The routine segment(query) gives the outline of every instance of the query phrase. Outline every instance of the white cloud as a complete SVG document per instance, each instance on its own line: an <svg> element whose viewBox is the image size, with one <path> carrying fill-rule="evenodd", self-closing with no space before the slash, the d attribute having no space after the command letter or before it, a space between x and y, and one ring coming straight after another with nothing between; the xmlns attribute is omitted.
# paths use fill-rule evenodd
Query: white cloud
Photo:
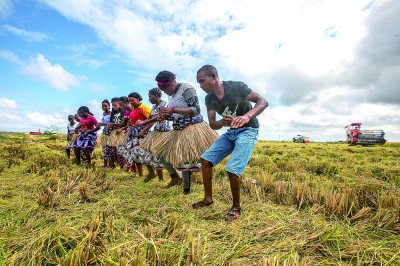
<svg viewBox="0 0 400 266"><path fill-rule="evenodd" d="M17 103L13 100L5 98L0 98L0 108L5 109L17 109L18 107Z"/></svg>
<svg viewBox="0 0 400 266"><path fill-rule="evenodd" d="M86 105L89 109L90 111L95 113L99 110L101 112L102 112L101 109L101 102L102 100L95 99L93 100L87 101Z"/></svg>
<svg viewBox="0 0 400 266"><path fill-rule="evenodd" d="M10 63L20 64L21 62L16 54L12 53L14 52L6 51L2 50L1 52L0 50L0 58L7 61L12 62Z"/></svg>
<svg viewBox="0 0 400 266"><path fill-rule="evenodd" d="M65 70L61 65L57 64L53 64L46 59L43 55L39 54L36 58L32 58L27 62L21 65L21 71L25 74L31 77L48 82L55 88L62 91L68 91L69 87L74 86L79 84L79 79L72 74Z"/></svg>
<svg viewBox="0 0 400 266"><path fill-rule="evenodd" d="M73 1L47 1L48 4L66 16L91 26L102 40L124 53L137 65L150 69L162 64L166 68L176 68L183 69L181 75L188 75L204 63L211 60L236 75L239 73L251 80L255 76L263 75L267 78L268 72L278 67L297 66L306 74L321 75L336 68L339 62L352 56L354 45L366 32L362 24L367 12L361 9L370 2L365 0L351 1L329 1L307 2L286 0L278 2L268 2L256 0L240 1L218 1L204 0L192 2L150 1L139 4L121 1L116 4L104 1L95 3L87 2L78 5ZM335 38L327 37L326 31L335 28Z"/></svg>
<svg viewBox="0 0 400 266"><path fill-rule="evenodd" d="M37 112L28 112L27 114L26 112L26 117L30 120L42 126L47 126L55 124L65 123L65 119L61 118L60 114L57 114L59 113L48 115L50 114L44 114Z"/></svg>
<svg viewBox="0 0 400 266"><path fill-rule="evenodd" d="M25 131L25 129L24 128L27 122L24 118L23 120L23 115L21 112L20 107L16 102L16 101L6 98L2 97L1 99L0 97L0 107L2 110L2 123L0 123L0 131Z"/></svg>
<svg viewBox="0 0 400 266"><path fill-rule="evenodd" d="M59 128L62 132L66 132L67 124L68 123L67 116L76 113L77 108L72 108L68 110L61 110L58 112L50 113L52 114L37 112L23 112L20 108L16 109L12 109L2 108L2 123L0 123L0 131L12 131L23 132L38 131L39 128L43 132L49 128Z"/></svg>
<svg viewBox="0 0 400 266"><path fill-rule="evenodd" d="M0 18L6 18L10 16L12 12L14 7L12 1L13 0L3 0L1 1L0 2Z"/></svg>
<svg viewBox="0 0 400 266"><path fill-rule="evenodd" d="M80 79L67 71L59 64L54 64L48 61L43 55L39 54L34 58L30 58L30 60L26 61L21 60L15 53L8 51L0 51L0 59L2 59L18 65L20 66L21 72L30 77L40 80L48 82L52 87L61 91L67 91L70 87L78 85L80 83Z"/></svg>
<svg viewBox="0 0 400 266"><path fill-rule="evenodd" d="M24 127L26 126L25 122L27 121L23 121L23 119L20 113L12 112L12 110L4 110L2 114L2 121L3 121L0 125L0 131L17 131L21 132L22 131L26 131Z"/></svg>
<svg viewBox="0 0 400 266"><path fill-rule="evenodd" d="M36 32L27 31L13 26L8 24L4 24L6 25L2 25L3 28L12 33L16 35L24 38L30 41L35 41L40 42L45 40L48 36L42 33Z"/></svg>
<svg viewBox="0 0 400 266"><path fill-rule="evenodd" d="M265 128L261 132L261 138L269 138L274 130L290 136L315 129L322 139L342 139L341 127L357 119L366 125L374 125L382 129L385 125L400 124L393 112L398 112L400 101L398 90L400 65L400 44L396 25L400 24L400 2L392 0L374 1L367 0L275 1L248 0L224 1L201 0L197 1L158 1L152 0L141 2L120 1L116 3L108 1L59 1L48 0L47 4L68 18L82 23L92 28L103 42L125 56L136 69L141 68L155 75L160 69L168 69L178 73L178 79L195 83L195 71L204 64L212 64L217 67L222 78L228 80L242 80L269 100L270 106L260 117ZM400 139L399 133L394 137Z"/></svg>

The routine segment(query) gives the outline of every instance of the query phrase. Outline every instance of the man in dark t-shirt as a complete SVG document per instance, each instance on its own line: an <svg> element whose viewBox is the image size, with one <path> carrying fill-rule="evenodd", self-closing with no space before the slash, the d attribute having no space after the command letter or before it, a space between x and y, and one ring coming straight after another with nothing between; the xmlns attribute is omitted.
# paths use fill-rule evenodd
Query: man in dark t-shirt
<svg viewBox="0 0 400 266"><path fill-rule="evenodd" d="M212 129L217 130L223 127L229 127L226 133L222 134L212 145L210 148L201 155L203 180L205 192L204 199L201 201L193 204L193 208L199 208L207 206L213 203L212 196L212 168L227 156L230 155L226 168L230 181L230 185L233 199L233 203L225 218L226 221L231 221L241 216L240 197L240 176L244 171L249 160L258 137L259 125L257 117L268 106L268 102L261 96L257 93L251 90L245 83L238 81L222 81L219 79L217 69L210 65L205 65L197 71L197 80L201 87L207 94L205 101L207 109L209 124ZM216 113L222 116L222 119L216 120ZM256 103L253 108L251 102Z"/></svg>

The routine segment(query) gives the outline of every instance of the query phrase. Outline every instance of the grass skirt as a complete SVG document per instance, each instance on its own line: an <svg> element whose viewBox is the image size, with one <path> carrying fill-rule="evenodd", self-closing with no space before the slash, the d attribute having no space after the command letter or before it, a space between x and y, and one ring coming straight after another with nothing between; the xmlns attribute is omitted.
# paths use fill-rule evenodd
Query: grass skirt
<svg viewBox="0 0 400 266"><path fill-rule="evenodd" d="M128 131L124 131L119 134L116 134L116 130L113 130L111 133L111 134L108 139L107 144L108 145L112 147L116 147L120 145L126 145L127 140L129 136L129 132Z"/></svg>
<svg viewBox="0 0 400 266"><path fill-rule="evenodd" d="M168 133L168 131L162 131L154 130L146 136L142 142L140 143L140 147L147 151L146 155L145 156L145 162L150 165L158 169L163 169L164 167L159 157L150 152L151 148L156 141L161 138L164 134Z"/></svg>
<svg viewBox="0 0 400 266"><path fill-rule="evenodd" d="M202 122L190 125L181 130L172 130L168 132L162 133L159 139L156 139L150 149L152 153L162 158L166 161L172 164L173 167L177 167L180 165L188 163L197 162L200 160L200 155L210 147L218 137L218 133L210 128L209 124L203 120Z"/></svg>
<svg viewBox="0 0 400 266"><path fill-rule="evenodd" d="M144 139L140 144L141 147L146 150L151 151L151 149L154 143L158 140L165 134L169 132L170 131L156 131L156 130L147 135Z"/></svg>
<svg viewBox="0 0 400 266"><path fill-rule="evenodd" d="M102 149L106 146L109 136L102 134L98 134L97 142L96 147L101 147Z"/></svg>

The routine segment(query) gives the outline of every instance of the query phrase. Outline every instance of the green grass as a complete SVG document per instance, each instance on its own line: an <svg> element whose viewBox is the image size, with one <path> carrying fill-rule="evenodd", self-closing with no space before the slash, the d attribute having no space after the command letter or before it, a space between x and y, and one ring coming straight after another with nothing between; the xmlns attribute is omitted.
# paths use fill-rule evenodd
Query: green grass
<svg viewBox="0 0 400 266"><path fill-rule="evenodd" d="M214 204L207 208L192 210L191 204L201 199L203 194L200 174L195 174L190 195L183 195L181 186L163 190L169 180L165 173L165 181L144 183L144 179L119 169L105 170L98 167L102 164L101 149L95 149L94 166L77 166L64 155L65 140L50 140L45 137L31 137L24 139L17 135L0 136L0 265L231 265L400 265L400 200L399 169L400 144L394 143L371 147L350 147L345 144L311 143L307 144L259 141L242 179L242 217L229 224L222 219L232 203L228 178L224 170L225 161L214 168ZM250 179L257 179L254 185Z"/></svg>

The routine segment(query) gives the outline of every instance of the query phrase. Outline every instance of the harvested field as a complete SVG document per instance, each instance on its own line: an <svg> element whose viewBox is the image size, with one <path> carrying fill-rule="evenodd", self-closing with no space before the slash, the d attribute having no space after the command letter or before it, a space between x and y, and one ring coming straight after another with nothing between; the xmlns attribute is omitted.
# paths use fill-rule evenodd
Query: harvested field
<svg viewBox="0 0 400 266"><path fill-rule="evenodd" d="M0 134L0 265L400 265L400 143L388 143L382 146L350 146L340 143L300 143L259 141L242 179L242 217L230 223L224 221L224 216L231 204L229 182L222 163L214 168L214 205L198 210L191 209L191 204L202 199L203 191L200 174L196 173L190 195L183 195L181 187L163 188L169 180L165 171L163 183L155 179L145 184L142 178L120 169L102 169L101 149L96 149L93 164L78 166L66 157L64 149L66 142L62 137L30 136L19 134Z"/></svg>

